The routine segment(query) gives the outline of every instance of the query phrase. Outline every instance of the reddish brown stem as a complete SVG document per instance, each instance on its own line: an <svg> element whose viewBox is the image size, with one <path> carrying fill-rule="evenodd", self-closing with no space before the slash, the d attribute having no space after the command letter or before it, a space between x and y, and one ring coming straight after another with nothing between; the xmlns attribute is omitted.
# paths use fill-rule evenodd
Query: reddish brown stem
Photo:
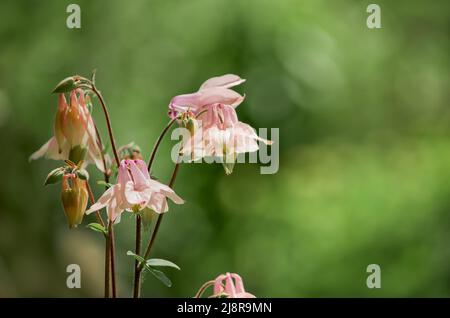
<svg viewBox="0 0 450 318"><path fill-rule="evenodd" d="M169 129L173 124L176 120L175 118L168 123L159 136L152 150L152 151L148 164L148 171L151 172L151 168L155 158L156 154L157 151L163 138Z"/></svg>
<svg viewBox="0 0 450 318"><path fill-rule="evenodd" d="M91 88L91 89L94 94L99 98L105 117L109 135L113 153L118 167L120 166L120 160L118 155L114 137L108 111L106 105L106 104L102 95L93 84Z"/></svg>

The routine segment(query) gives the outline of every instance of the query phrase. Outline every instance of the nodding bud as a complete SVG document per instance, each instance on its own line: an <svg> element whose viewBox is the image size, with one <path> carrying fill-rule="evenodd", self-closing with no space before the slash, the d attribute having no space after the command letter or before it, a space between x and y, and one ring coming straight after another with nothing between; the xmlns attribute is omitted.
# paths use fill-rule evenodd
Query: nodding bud
<svg viewBox="0 0 450 318"><path fill-rule="evenodd" d="M70 160L76 163L85 159L89 140L89 134L87 129L91 115L87 109L85 102L84 93L82 90L72 90L70 93L70 99L68 104L65 97L62 93L59 96L58 108L55 120L54 129L54 133L58 146L59 154L65 149L68 150Z"/></svg>
<svg viewBox="0 0 450 318"><path fill-rule="evenodd" d="M86 182L73 173L63 175L61 198L64 210L69 224L69 228L77 227L77 225L81 223L87 206L88 198L88 194Z"/></svg>

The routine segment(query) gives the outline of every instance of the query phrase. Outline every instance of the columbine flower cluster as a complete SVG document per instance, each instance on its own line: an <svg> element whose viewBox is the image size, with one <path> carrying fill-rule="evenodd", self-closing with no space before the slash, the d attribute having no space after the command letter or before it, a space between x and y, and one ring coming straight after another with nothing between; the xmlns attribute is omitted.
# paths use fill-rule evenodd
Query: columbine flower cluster
<svg viewBox="0 0 450 318"><path fill-rule="evenodd" d="M88 227L103 234L106 239L105 252L105 297L116 297L115 268L114 225L120 222L121 215L125 210L136 217L136 244L134 252L128 250L127 255L135 257L133 295L139 298L142 271L147 270L169 287L172 282L163 272L156 268L165 267L180 268L175 264L166 260L149 258L152 247L162 219L162 215L169 210L168 199L176 204L184 204L183 200L174 192L173 187L180 163L176 163L172 176L168 185L161 183L149 174L159 143L174 122L189 130L189 136L184 140L180 155L188 155L194 160L207 156L223 158L223 163L227 174L232 173L237 154L259 150L258 141L269 145L273 142L259 137L251 126L238 120L235 108L244 101L244 97L230 88L245 82L239 76L230 74L212 78L203 83L197 92L173 97L169 105L169 115L171 120L159 137L151 154L148 165L144 162L141 149L132 142L117 149L104 97L96 87L94 74L91 80L77 75L68 78L59 83L53 92L58 94L58 103L53 129L53 136L41 148L31 155L31 160L43 157L61 161L65 163L48 174L45 185L61 182L61 202L70 228L74 228L82 223L84 215L96 212L97 223L90 223ZM255 297L245 291L241 277L236 274L226 273L205 284L198 293L199 298L208 286L214 285L213 297L227 297L232 298ZM92 97L96 97L100 103L105 117L115 166L104 146L95 122L91 115ZM86 169L89 164L93 164L104 174L104 180L97 182L107 188L97 201L89 185L89 174ZM150 214L154 224L146 251L141 250L142 221L146 225ZM100 212L106 209L106 222ZM117 179L114 184L108 183L111 178ZM88 209L88 200L92 203Z"/></svg>

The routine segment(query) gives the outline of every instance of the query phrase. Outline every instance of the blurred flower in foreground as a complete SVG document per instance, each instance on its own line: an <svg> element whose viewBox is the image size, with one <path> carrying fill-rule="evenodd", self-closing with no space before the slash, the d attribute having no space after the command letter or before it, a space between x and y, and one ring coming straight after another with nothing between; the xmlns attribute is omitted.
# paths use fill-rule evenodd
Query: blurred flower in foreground
<svg viewBox="0 0 450 318"><path fill-rule="evenodd" d="M118 174L118 179L116 184L112 186L99 198L97 202L90 207L86 214L99 210L106 206L109 219L113 221L120 220L120 214L125 210L132 212L138 212L148 208L158 213L163 213L168 211L168 207L166 197L167 197L177 204L181 204L185 202L169 187L155 180L151 179L144 161L140 160L132 160L126 159L121 161Z"/></svg>
<svg viewBox="0 0 450 318"><path fill-rule="evenodd" d="M70 92L70 102L68 105L64 93L59 94L59 101L54 126L54 136L37 151L30 156L30 160L34 160L44 156L47 158L57 160L64 160L68 159L73 162L77 163L83 160L88 163L94 163L101 171L105 171L100 149L93 120L87 106L89 99L81 89L77 89Z"/></svg>
<svg viewBox="0 0 450 318"><path fill-rule="evenodd" d="M131 160L137 159L142 160L143 158L142 156L140 147L133 142L130 143L120 147L118 150L119 155L120 159L133 159Z"/></svg>
<svg viewBox="0 0 450 318"><path fill-rule="evenodd" d="M256 298L255 296L245 291L242 279L238 274L232 273L227 273L218 276L215 280L206 283L200 288L195 297L196 298L200 298L205 291L209 286L213 286L213 295L210 296L210 298Z"/></svg>
<svg viewBox="0 0 450 318"><path fill-rule="evenodd" d="M62 188L61 197L64 210L69 224L69 228L73 228L82 222L83 216L87 206L88 198L88 193L86 183L86 181L79 178L74 172L70 174L65 174L62 178Z"/></svg>
<svg viewBox="0 0 450 318"><path fill-rule="evenodd" d="M191 94L180 95L173 98L169 106L169 115L181 118L182 122L186 122L185 117L189 118L194 117L191 115L187 116L184 114L195 114L197 122L195 131L190 129L190 138L184 141L181 154L189 156L193 160L197 160L203 157L217 157L221 158L226 174L232 173L235 161L239 153L253 152L259 149L257 140L269 145L273 142L259 137L251 126L239 121L235 109L245 98L229 88L238 85L245 81L238 76L233 74L229 74L218 77L212 78L203 83L198 92Z"/></svg>

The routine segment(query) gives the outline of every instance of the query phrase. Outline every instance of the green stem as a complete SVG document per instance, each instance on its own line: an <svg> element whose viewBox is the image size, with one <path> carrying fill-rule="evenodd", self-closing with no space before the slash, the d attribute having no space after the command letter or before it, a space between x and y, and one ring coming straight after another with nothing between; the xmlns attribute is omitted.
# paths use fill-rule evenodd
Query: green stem
<svg viewBox="0 0 450 318"><path fill-rule="evenodd" d="M162 221L163 217L164 214L158 214L158 216L155 227L143 257L144 259L148 259L155 240ZM170 189L171 187L172 189L177 176L180 164L181 163L177 162L174 168L171 179L169 185ZM144 264L141 263L139 267L138 266L139 272L140 273L141 272Z"/></svg>
<svg viewBox="0 0 450 318"><path fill-rule="evenodd" d="M173 124L176 120L175 118L168 123L159 136L152 150L152 151L148 164L148 170L151 174L151 168L155 158L156 154L157 151L163 138L169 129Z"/></svg>
<svg viewBox="0 0 450 318"><path fill-rule="evenodd" d="M105 256L105 285L104 290L105 298L109 298L110 296L110 282L111 284L110 277L110 270L111 258L110 239L109 232L106 237Z"/></svg>
<svg viewBox="0 0 450 318"><path fill-rule="evenodd" d="M116 288L115 265L115 245L114 234L113 221L109 221L108 229L110 256L111 276L112 295L113 299L117 297Z"/></svg>
<svg viewBox="0 0 450 318"><path fill-rule="evenodd" d="M141 216L137 214L136 217L136 236L135 253L136 255L140 255L141 251L141 233L142 221ZM134 277L133 298L139 298L140 296L140 272L138 269L139 263L136 259L135 262Z"/></svg>
<svg viewBox="0 0 450 318"><path fill-rule="evenodd" d="M120 165L120 160L118 155L114 137L113 135L112 128L110 120L108 111L106 105L106 104L102 95L97 89L93 83L91 89L91 91L99 98L105 117L109 135L113 153L116 161L117 167L121 166Z"/></svg>

